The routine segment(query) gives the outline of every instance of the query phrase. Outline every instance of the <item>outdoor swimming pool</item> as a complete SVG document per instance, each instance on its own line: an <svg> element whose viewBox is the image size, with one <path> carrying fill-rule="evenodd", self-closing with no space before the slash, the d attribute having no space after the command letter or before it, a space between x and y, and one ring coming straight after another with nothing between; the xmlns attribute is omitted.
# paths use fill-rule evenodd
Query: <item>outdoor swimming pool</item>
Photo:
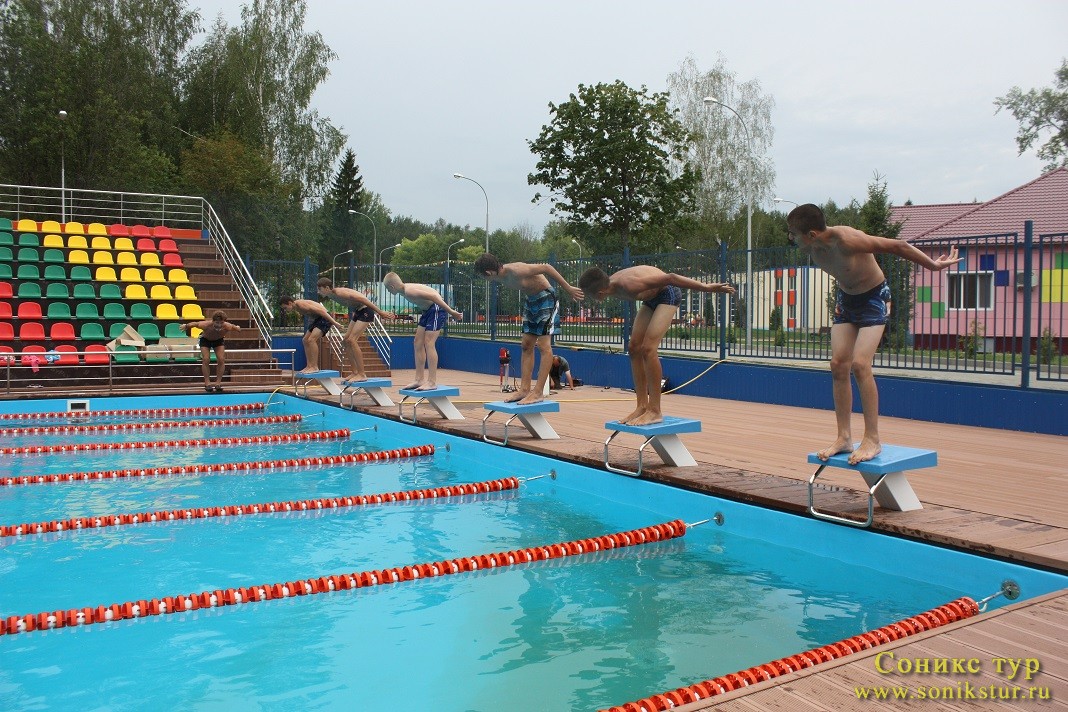
<svg viewBox="0 0 1068 712"><path fill-rule="evenodd" d="M721 514L722 522L692 527L681 538L487 570L163 615L0 636L0 697L10 709L108 708L276 709L284 706L456 710L559 710L603 708L763 663L871 630L966 595L977 599L995 592L1007 577L1019 582L1024 599L1065 587L1066 577L748 506L333 408L277 394L264 412L99 418L78 421L135 423L303 415L302 420L68 433L28 433L0 436L0 447L267 437L264 442L0 455L0 482L39 475L313 458L434 445L435 454L378 461L0 486L0 525L149 512L176 512L253 503L296 502L449 486L514 477L531 478L516 489L403 502L187 519L0 537L0 618L101 606L435 562L600 536L680 519L691 523ZM227 396L93 399L92 410L263 403L268 396ZM66 410L66 401L0 403L0 412ZM66 424L53 420L0 420L0 430ZM291 437L342 430L352 433L315 441Z"/></svg>

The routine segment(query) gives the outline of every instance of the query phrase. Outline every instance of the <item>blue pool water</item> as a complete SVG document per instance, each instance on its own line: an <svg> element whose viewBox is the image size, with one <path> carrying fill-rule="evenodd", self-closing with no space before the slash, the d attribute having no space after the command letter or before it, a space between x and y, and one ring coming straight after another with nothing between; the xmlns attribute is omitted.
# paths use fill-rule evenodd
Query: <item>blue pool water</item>
<svg viewBox="0 0 1068 712"><path fill-rule="evenodd" d="M510 492L335 510L169 522L0 539L0 617L408 565L596 536L681 518L689 523L721 513L724 525L704 524L680 539L544 562L396 584L105 624L0 637L0 698L8 709L142 709L150 703L168 709L378 708L401 705L420 710L559 710L603 708L779 658L875 628L965 595L978 598L995 592L1006 577L1018 581L1026 598L1068 586L1065 577L717 499L331 408L323 418L256 428L256 434L371 427L346 441L3 457L0 476L299 457L435 444L435 455L404 460L235 474L184 475L0 488L0 524L117 513L354 495L555 473ZM324 412L320 404L275 395L268 415ZM110 399L99 408L146 407L140 399ZM99 436L95 441L144 440L144 431ZM64 436L34 435L43 445L64 442ZM219 436L211 427L199 435L158 436L167 439ZM250 400L227 394L225 403Z"/></svg>

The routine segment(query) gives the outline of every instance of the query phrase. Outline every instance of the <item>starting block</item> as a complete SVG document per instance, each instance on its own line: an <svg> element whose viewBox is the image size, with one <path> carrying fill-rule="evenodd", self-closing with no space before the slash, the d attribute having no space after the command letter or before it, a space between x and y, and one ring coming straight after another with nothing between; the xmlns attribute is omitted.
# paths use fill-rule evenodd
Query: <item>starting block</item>
<svg viewBox="0 0 1068 712"><path fill-rule="evenodd" d="M816 453L810 453L806 462L820 466L809 479L809 512L816 518L862 528L870 527L874 519L874 501L878 501L881 507L897 511L910 511L922 509L922 505L906 478L906 470L937 466L937 453L933 451L892 445L883 445L881 453L873 459L852 465L847 461L851 453L842 453L832 456L826 461L820 460ZM860 473L868 486L868 514L866 522L862 522L818 511L814 505L814 483L827 466L852 470Z"/></svg>
<svg viewBox="0 0 1068 712"><path fill-rule="evenodd" d="M666 464L676 467L692 467L698 464L678 437L679 433L692 433L701 431L701 422L697 420L665 416L662 422L649 425L628 425L616 421L606 422L605 428L614 431L604 442L604 465L610 471L631 476L641 476L643 464L643 451L650 444ZM638 468L635 472L611 466L609 462L609 444L621 431L644 436L645 440L638 450Z"/></svg>
<svg viewBox="0 0 1068 712"><path fill-rule="evenodd" d="M318 382L329 394L339 396L342 392L340 385L341 377L340 371L330 370L315 371L317 372L299 373L296 374L296 380L298 385L302 385L304 389L304 396L306 397L309 384L313 381Z"/></svg>
<svg viewBox="0 0 1068 712"><path fill-rule="evenodd" d="M483 408L489 411L482 421L482 437L485 442L507 446L509 426L517 417L535 439L560 439L558 435L548 422L543 414L549 412L560 412L559 402L553 401L542 401L534 403L521 405L515 402L501 402L484 403ZM491 439L487 434L487 421L497 412L512 414L504 424L504 439L499 441Z"/></svg>
<svg viewBox="0 0 1068 712"><path fill-rule="evenodd" d="M449 396L460 396L459 387L439 386L433 389L427 390L403 389L398 392L404 397L398 405L398 416L401 421L412 424L417 424L417 407L424 402L429 402L443 418L451 420L464 420L464 417L449 400ZM409 398L415 398L412 407L412 420L406 420L403 414L404 407Z"/></svg>
<svg viewBox="0 0 1068 712"><path fill-rule="evenodd" d="M392 381L388 378L368 378L370 379L342 381L341 386L341 392L339 396L339 405L344 407L344 398L347 392L349 396L349 408L353 406L354 400L359 391L363 390L374 402L377 406L392 407L394 403L383 389L392 387Z"/></svg>

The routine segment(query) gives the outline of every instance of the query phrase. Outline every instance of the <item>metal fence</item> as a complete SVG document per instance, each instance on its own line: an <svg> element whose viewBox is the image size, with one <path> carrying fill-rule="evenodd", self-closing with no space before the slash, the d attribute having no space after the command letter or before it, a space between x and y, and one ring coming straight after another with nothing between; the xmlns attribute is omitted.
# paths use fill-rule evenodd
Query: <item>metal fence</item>
<svg viewBox="0 0 1068 712"><path fill-rule="evenodd" d="M883 255L878 257L891 288L893 306L874 365L885 368L1020 376L1025 387L1031 377L1053 381L1067 379L1064 303L1068 303L1068 233L1031 236L1028 225L1023 234L1013 233L933 239L913 243L934 258L956 245L963 259L959 265L941 272L932 272L900 258ZM685 289L681 307L662 343L662 351L685 354L793 361L824 361L830 357L830 338L837 286L833 280L795 248L787 246L754 250L748 266L745 250L718 249L641 255L619 254L551 262L566 280L576 285L583 270L596 265L608 272L644 263L703 282L729 282L738 290L734 297ZM422 283L436 288L454 308L465 313L462 322L450 322L446 332L467 337L507 340L521 339L523 294L475 275L471 263L451 262L431 265L355 266L353 285L400 318L387 326L392 334L414 333L419 310L402 298L388 294L372 276L395 270L405 282ZM618 300L575 302L561 293L561 330L554 340L559 344L626 350L637 304ZM254 263L251 274L272 304L285 293L314 298L318 266L308 262ZM336 283L344 284L353 272L339 267ZM299 329L295 321L278 328Z"/></svg>

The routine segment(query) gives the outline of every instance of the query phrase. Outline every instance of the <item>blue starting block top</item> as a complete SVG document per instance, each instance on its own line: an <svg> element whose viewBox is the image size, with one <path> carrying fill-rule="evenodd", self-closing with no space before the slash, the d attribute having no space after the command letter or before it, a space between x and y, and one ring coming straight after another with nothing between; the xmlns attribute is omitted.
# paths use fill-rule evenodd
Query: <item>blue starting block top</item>
<svg viewBox="0 0 1068 712"><path fill-rule="evenodd" d="M437 388L426 390L406 389L402 389L398 392L404 396L408 397L427 398L448 397L461 395L458 387L442 386L435 387Z"/></svg>
<svg viewBox="0 0 1068 712"><path fill-rule="evenodd" d="M850 469L863 473L877 475L892 472L937 466L937 452L929 450L892 445L883 445L880 454L873 459L852 465L847 461L851 453L839 453L825 461L820 459L816 453L809 453L807 463Z"/></svg>
<svg viewBox="0 0 1068 712"><path fill-rule="evenodd" d="M297 379L309 379L318 380L330 378L340 378L340 372L335 370L320 370L320 371L301 373L296 374Z"/></svg>
<svg viewBox="0 0 1068 712"><path fill-rule="evenodd" d="M520 405L518 402L491 402L482 404L485 410L495 411L517 415L521 414L532 413L559 412L560 408L559 402L554 401L545 400L533 403Z"/></svg>
<svg viewBox="0 0 1068 712"><path fill-rule="evenodd" d="M617 421L605 422L605 428L609 430L631 433L649 437L672 434L701 432L701 421L697 420L669 416L665 416L662 422L648 425L636 425L624 424Z"/></svg>
<svg viewBox="0 0 1068 712"><path fill-rule="evenodd" d="M387 388L392 387L392 380L389 378L380 378L371 378L360 380L348 380L343 382L343 385L350 387L372 387Z"/></svg>

